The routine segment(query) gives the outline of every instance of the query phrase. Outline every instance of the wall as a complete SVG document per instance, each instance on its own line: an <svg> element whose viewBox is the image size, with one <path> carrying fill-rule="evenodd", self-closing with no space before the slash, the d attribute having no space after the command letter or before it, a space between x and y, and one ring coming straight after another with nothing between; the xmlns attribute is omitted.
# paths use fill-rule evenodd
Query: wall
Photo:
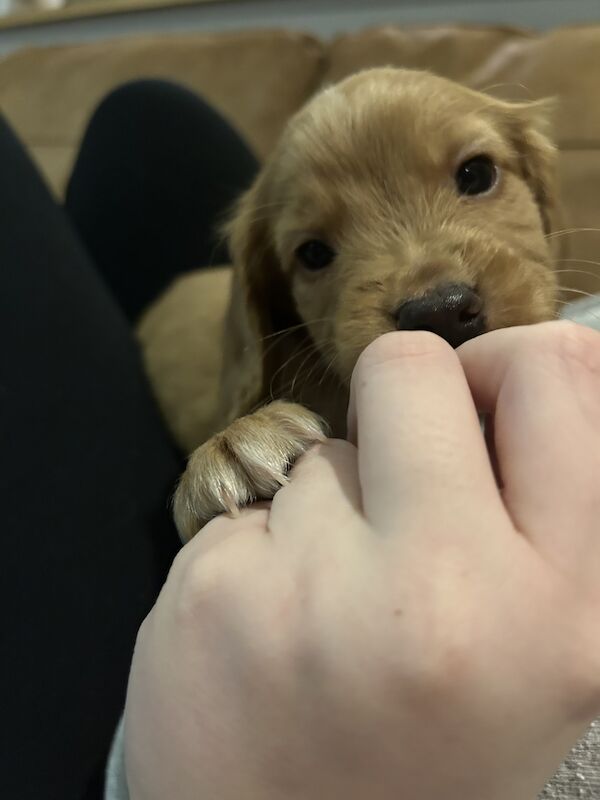
<svg viewBox="0 0 600 800"><path fill-rule="evenodd" d="M199 30L215 31L256 27L281 26L312 31L322 36L331 36L338 32L389 22L412 24L451 21L478 23L498 23L538 28L546 28L566 23L600 21L600 0L458 0L373 0L369 3L362 0L237 0L233 2L208 4L84 19L10 29L0 29L0 55L25 45L84 41L147 32L169 32Z"/></svg>

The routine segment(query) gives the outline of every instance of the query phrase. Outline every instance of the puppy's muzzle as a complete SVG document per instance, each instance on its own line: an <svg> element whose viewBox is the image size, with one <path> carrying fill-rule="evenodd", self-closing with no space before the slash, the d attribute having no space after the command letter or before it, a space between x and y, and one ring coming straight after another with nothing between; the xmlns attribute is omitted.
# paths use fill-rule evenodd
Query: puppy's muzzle
<svg viewBox="0 0 600 800"><path fill-rule="evenodd" d="M485 332L486 324L482 299L473 289L465 284L442 284L425 294L402 303L395 313L396 329L401 330L427 330L439 335L455 348L464 342Z"/></svg>

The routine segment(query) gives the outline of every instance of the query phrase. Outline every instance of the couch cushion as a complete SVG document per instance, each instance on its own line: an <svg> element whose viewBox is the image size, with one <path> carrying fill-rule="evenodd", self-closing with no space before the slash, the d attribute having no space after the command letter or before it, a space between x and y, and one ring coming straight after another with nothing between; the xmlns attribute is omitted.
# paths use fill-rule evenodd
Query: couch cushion
<svg viewBox="0 0 600 800"><path fill-rule="evenodd" d="M160 77L176 80L201 94L219 109L241 131L260 158L271 149L288 117L301 105L318 84L323 68L323 47L317 40L306 35L279 31L262 31L235 34L159 36L134 38L73 46L47 47L19 51L0 62L0 107L28 147L57 194L62 193L77 147L90 114L102 97L118 84L139 77Z"/></svg>
<svg viewBox="0 0 600 800"><path fill-rule="evenodd" d="M556 121L556 138L561 150L559 169L561 196L565 212L560 227L600 228L600 26L590 25L558 29L543 34L500 27L443 26L419 28L384 27L338 37L331 46L329 67L324 81L336 81L360 69L388 65L427 69L506 99L523 100L551 96L559 100ZM579 271L561 273L562 282L577 291L600 291L600 250L600 230L570 233L561 239L565 247L561 256L572 260L560 262L559 268ZM568 295L572 300L576 291Z"/></svg>
<svg viewBox="0 0 600 800"><path fill-rule="evenodd" d="M431 27L404 27L388 26L370 29L337 37L331 44L329 64L325 80L335 82L356 71L377 66L404 66L416 69L429 69L455 80L468 83L471 75L480 69L482 64L508 42L531 38L527 32L509 28L457 26L441 26Z"/></svg>

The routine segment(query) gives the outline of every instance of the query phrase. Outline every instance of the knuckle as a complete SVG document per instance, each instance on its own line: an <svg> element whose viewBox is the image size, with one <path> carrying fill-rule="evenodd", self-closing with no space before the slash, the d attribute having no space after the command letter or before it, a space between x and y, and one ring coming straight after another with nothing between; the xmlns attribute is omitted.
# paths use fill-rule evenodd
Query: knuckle
<svg viewBox="0 0 600 800"><path fill-rule="evenodd" d="M192 561L192 556L189 548L183 546L176 554L172 562L165 582L165 586L170 587L175 586L179 586L186 572L188 565Z"/></svg>
<svg viewBox="0 0 600 800"><path fill-rule="evenodd" d="M386 692L408 703L422 714L433 713L443 704L459 703L468 693L469 686L476 677L476 672L473 667L473 654L461 646L447 642L425 643L413 640L413 646L403 647L402 652L392 651L385 647L385 642L377 642L367 649L366 662L363 670L364 674L373 676L373 684L385 688ZM406 636L406 642L410 642L411 636Z"/></svg>
<svg viewBox="0 0 600 800"><path fill-rule="evenodd" d="M319 446L324 448L326 452L328 451L345 456L353 456L356 454L357 450L356 446L347 440L341 439L331 439Z"/></svg>
<svg viewBox="0 0 600 800"><path fill-rule="evenodd" d="M343 459L349 456L354 456L357 450L356 446L347 440L337 439L329 439L314 446L309 453L309 457L322 455L328 458L332 458L336 460L339 458Z"/></svg>
<svg viewBox="0 0 600 800"><path fill-rule="evenodd" d="M199 613L208 609L212 612L226 597L230 597L235 586L235 559L232 559L231 544L227 542L199 556L188 559L179 571L177 606L176 610L178 618L183 621L188 620L197 621Z"/></svg>
<svg viewBox="0 0 600 800"><path fill-rule="evenodd" d="M410 669L405 673L405 677L415 695L432 699L436 703L442 698L448 699L459 693L469 672L469 665L471 657L471 651L461 642L450 636L441 641L439 640L413 653Z"/></svg>
<svg viewBox="0 0 600 800"><path fill-rule="evenodd" d="M294 475L307 471L312 471L316 465L324 461L337 466L355 458L357 451L355 445L345 440L333 439L327 439L325 442L315 444L303 454L294 467Z"/></svg>
<svg viewBox="0 0 600 800"><path fill-rule="evenodd" d="M174 580L177 586L176 613L182 623L188 622L196 627L200 618L223 619L224 612L238 614L254 601L257 586L267 583L265 564L269 554L265 532L265 510L248 509L235 519L221 517L210 522L208 529L216 541L206 549L183 548L191 551L187 557L183 557Z"/></svg>

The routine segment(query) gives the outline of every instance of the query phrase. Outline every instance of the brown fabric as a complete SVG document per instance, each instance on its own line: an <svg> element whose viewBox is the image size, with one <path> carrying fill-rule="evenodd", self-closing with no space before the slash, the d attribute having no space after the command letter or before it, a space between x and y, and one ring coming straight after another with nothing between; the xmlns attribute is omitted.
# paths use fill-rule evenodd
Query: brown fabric
<svg viewBox="0 0 600 800"><path fill-rule="evenodd" d="M600 147L591 148L566 149L561 155L559 166L561 193L563 200L563 226L565 230L577 228L577 232L559 237L568 243L565 252L557 259L556 270L570 270L559 273L560 281L565 288L564 299L570 301L577 300L589 292L600 293Z"/></svg>
<svg viewBox="0 0 600 800"><path fill-rule="evenodd" d="M54 190L61 194L86 122L100 99L114 87L126 81L141 77L158 77L176 80L201 94L227 117L246 138L259 157L264 157L272 147L288 117L302 104L318 83L323 69L323 47L317 40L306 35L281 31L262 31L236 34L141 37L73 46L48 47L19 51L0 62L0 107L29 148Z"/></svg>
<svg viewBox="0 0 600 800"><path fill-rule="evenodd" d="M454 26L403 28L389 26L338 37L331 46L329 67L324 80L334 82L360 69L387 65L426 69L503 98L521 101L546 97L557 97L557 106L555 135L561 151L559 169L561 198L563 205L563 227L600 227L600 25L563 28L543 34L507 28ZM567 294L568 299L575 299L578 291L600 292L600 265L592 262L600 262L600 232L582 231L562 237L563 250L558 268L579 271L561 273L562 283L576 290Z"/></svg>
<svg viewBox="0 0 600 800"><path fill-rule="evenodd" d="M159 300L150 307L138 324L136 333L140 343L145 367L159 405L171 432L182 449L187 452L214 433L214 421L218 416L219 392L223 354L221 344L224 337L224 323L231 286L232 272L228 266L220 269L206 270L188 274L175 281Z"/></svg>
<svg viewBox="0 0 600 800"><path fill-rule="evenodd" d="M379 66L402 66L419 69L428 69L463 83L471 83L471 76L494 54L508 42L514 42L522 39L527 41L531 38L526 32L508 28L453 26L415 27L402 28L394 26L387 26L336 37L330 48L330 61L325 80L335 82L358 70Z"/></svg>

